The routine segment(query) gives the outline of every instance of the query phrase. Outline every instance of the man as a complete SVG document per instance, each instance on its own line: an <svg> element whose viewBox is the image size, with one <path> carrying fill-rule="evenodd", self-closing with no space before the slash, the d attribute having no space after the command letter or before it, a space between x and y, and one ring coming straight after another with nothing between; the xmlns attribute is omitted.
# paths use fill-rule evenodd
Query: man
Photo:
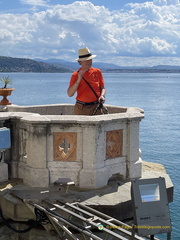
<svg viewBox="0 0 180 240"><path fill-rule="evenodd" d="M96 55L92 55L89 49L87 47L78 50L79 58L75 60L77 60L81 66L81 67L78 71L73 73L71 77L69 87L67 91L68 95L68 96L72 97L77 91L76 102L74 109L74 113L77 115L98 115L102 114L102 109L97 108L99 105L99 103L104 103L105 101L105 93L106 93L104 81L102 73L100 69L94 68L92 66L92 59L97 56Z"/></svg>

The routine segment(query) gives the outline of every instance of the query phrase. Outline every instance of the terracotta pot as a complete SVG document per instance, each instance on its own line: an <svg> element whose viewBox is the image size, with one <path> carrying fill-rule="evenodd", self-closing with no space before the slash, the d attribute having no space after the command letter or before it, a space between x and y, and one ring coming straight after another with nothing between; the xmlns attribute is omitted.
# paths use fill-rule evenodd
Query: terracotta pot
<svg viewBox="0 0 180 240"><path fill-rule="evenodd" d="M10 105L11 104L7 98L7 96L11 95L12 91L16 89L12 88L0 88L0 96L3 96L3 98L0 102L0 105Z"/></svg>

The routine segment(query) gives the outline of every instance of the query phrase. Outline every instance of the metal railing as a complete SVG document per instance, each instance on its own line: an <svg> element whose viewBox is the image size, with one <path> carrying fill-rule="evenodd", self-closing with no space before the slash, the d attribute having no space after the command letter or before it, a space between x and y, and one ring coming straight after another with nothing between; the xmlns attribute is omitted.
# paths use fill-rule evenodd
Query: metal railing
<svg viewBox="0 0 180 240"><path fill-rule="evenodd" d="M142 240L146 239L139 236L135 233L133 227L94 209L83 204L78 202L72 203L55 203L48 201L43 200L42 205L31 202L26 202L26 204L31 204L36 209L43 212L47 217L54 228L60 239L65 240L69 240L71 239L78 240L82 239L87 240L114 240L118 239L123 240Z"/></svg>

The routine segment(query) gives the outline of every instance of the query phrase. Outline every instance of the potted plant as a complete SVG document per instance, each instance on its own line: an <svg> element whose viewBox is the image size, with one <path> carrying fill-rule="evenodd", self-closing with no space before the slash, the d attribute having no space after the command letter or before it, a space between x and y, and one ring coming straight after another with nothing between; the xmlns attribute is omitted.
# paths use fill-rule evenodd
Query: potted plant
<svg viewBox="0 0 180 240"><path fill-rule="evenodd" d="M0 79L1 83L2 81L4 85L1 89L0 87L0 96L4 97L3 98L0 102L0 105L9 105L11 104L7 98L7 96L11 95L12 91L16 89L12 88L8 88L7 86L11 84L12 80L9 76L8 77L4 77Z"/></svg>

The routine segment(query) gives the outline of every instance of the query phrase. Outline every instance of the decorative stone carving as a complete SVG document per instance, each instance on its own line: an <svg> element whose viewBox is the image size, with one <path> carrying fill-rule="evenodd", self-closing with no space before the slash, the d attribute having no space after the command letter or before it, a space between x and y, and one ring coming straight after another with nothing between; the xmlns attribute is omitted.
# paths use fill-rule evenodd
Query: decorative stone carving
<svg viewBox="0 0 180 240"><path fill-rule="evenodd" d="M54 133L54 160L57 161L75 161L76 159L77 140L77 133L67 132L56 132L58 133Z"/></svg>
<svg viewBox="0 0 180 240"><path fill-rule="evenodd" d="M119 130L107 131L106 134L106 159L113 158L117 157L122 156L123 137L123 130L121 129Z"/></svg>

